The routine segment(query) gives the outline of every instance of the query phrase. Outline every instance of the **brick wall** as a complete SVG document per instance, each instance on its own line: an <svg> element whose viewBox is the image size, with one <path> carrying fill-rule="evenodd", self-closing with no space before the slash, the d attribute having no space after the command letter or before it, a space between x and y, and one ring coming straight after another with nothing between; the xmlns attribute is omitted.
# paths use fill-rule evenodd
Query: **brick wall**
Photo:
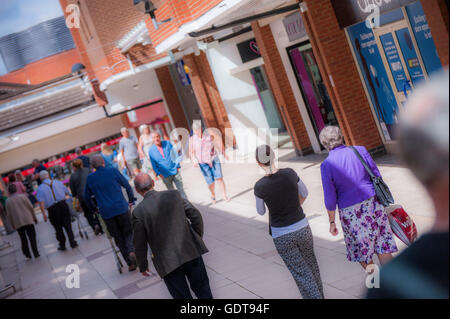
<svg viewBox="0 0 450 319"><path fill-rule="evenodd" d="M431 32L440 58L443 65L448 67L449 63L449 16L448 9L445 3L445 0L422 0L421 2L428 22L430 27Z"/></svg>
<svg viewBox="0 0 450 319"><path fill-rule="evenodd" d="M310 37L315 55L319 62L319 67L336 111L339 124L343 130L347 143L354 145L365 145L369 150L384 146L381 138L362 83L360 76L344 31L340 28L330 0L305 0L308 10L302 14Z"/></svg>
<svg viewBox="0 0 450 319"><path fill-rule="evenodd" d="M204 119L208 127L219 129L222 133L223 137L225 137L225 129L231 127L225 107L219 92L211 69L205 53L201 52L199 56L192 54L184 57L183 59L186 65L190 70L189 76L191 77L192 86L198 103ZM234 136L232 140L226 140L227 145L234 145Z"/></svg>
<svg viewBox="0 0 450 319"><path fill-rule="evenodd" d="M252 28L262 56L264 60L266 73L270 83L272 91L284 123L288 130L297 151L302 154L311 153L313 150L301 115L287 75L284 66L269 25L261 28L257 22L252 22Z"/></svg>
<svg viewBox="0 0 450 319"><path fill-rule="evenodd" d="M169 69L167 66L160 68L156 69L156 74L160 83L162 90L164 95L165 101L168 107L173 120L174 124L176 128L184 128L189 129L189 127L182 107L180 103L179 98L172 80Z"/></svg>
<svg viewBox="0 0 450 319"><path fill-rule="evenodd" d="M32 84L38 84L71 73L71 69L74 64L80 62L81 58L79 53L76 49L72 49L31 63L20 69L1 76L0 77L0 82L7 82L28 84L28 80Z"/></svg>

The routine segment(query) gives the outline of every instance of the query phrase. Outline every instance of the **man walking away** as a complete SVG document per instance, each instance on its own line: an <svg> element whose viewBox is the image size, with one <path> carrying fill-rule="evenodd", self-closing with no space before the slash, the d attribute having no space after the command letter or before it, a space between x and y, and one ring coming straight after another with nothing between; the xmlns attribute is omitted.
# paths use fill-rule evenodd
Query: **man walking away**
<svg viewBox="0 0 450 319"><path fill-rule="evenodd" d="M162 141L160 133L154 131L151 136L154 144L150 147L149 156L156 176L161 177L168 190L173 190L175 185L177 189L181 194L182 198L187 199L183 186L182 178L179 172L181 166L179 163L181 159L174 150L172 144L168 141Z"/></svg>
<svg viewBox="0 0 450 319"><path fill-rule="evenodd" d="M62 251L66 250L65 244L66 242L66 238L64 234L64 230L66 231L69 241L71 247L75 249L78 245L74 238L74 235L72 230L70 210L66 202L66 198L69 194L69 190L65 187L63 183L57 180L50 180L48 171L44 170L39 173L42 182L37 191L37 197L42 214L46 223L47 217L45 210L48 210L48 218L55 229L56 233L56 237L59 243L58 250Z"/></svg>
<svg viewBox="0 0 450 319"><path fill-rule="evenodd" d="M94 197L98 206L100 214L106 224L108 231L114 239L116 244L119 248L124 259L129 267L129 271L134 271L136 268L136 258L134 253L132 227L129 211L136 200L132 189L130 185L123 175L116 169L112 167L106 169L104 160L101 155L96 155L91 158L92 167L97 170L87 177L84 197L90 209L94 209L91 198ZM126 201L122 192L122 187L125 188L128 196L128 202Z"/></svg>
<svg viewBox="0 0 450 319"><path fill-rule="evenodd" d="M122 138L119 143L120 152L121 152L125 165L133 176L139 174L142 167L139 157L138 146L138 142L135 136L130 136L128 129L122 128L121 130Z"/></svg>
<svg viewBox="0 0 450 319"><path fill-rule="evenodd" d="M180 196L180 193L174 190L159 192L154 190L154 182L148 174L139 174L135 179L135 190L145 198L134 210L132 216L134 235L134 243L136 250L136 256L140 271L145 276L149 276L147 253L148 244L151 249L153 263L159 275L164 281L170 293L174 299L192 299L187 280L198 299L213 299L208 276L202 257L208 251L202 239L203 235L203 221L200 212L188 201Z"/></svg>
<svg viewBox="0 0 450 319"><path fill-rule="evenodd" d="M22 251L27 259L31 259L31 254L29 248L28 241L29 241L35 258L40 257L37 247L36 237L36 233L34 225L37 221L33 206L25 194L18 194L16 184L9 184L8 191L10 195L6 202L6 209L7 217L10 223L19 234L21 241Z"/></svg>
<svg viewBox="0 0 450 319"><path fill-rule="evenodd" d="M83 167L89 169L90 167L90 158L88 156L84 156L80 147L77 147L75 151L77 158L75 159L80 159L83 163Z"/></svg>

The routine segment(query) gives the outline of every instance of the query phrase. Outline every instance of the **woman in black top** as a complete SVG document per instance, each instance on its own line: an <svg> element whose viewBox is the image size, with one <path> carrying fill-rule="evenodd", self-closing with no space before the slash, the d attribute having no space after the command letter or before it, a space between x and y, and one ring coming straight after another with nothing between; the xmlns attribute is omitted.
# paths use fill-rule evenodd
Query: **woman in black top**
<svg viewBox="0 0 450 319"><path fill-rule="evenodd" d="M306 217L301 206L308 196L308 192L306 187L293 169L277 169L274 163L274 154L270 146L264 145L257 148L256 153L256 161L267 174L255 184L254 191L256 199L257 212L261 215L265 214L267 205L269 212L269 228L278 252L293 276L304 299L324 299L323 288L319 269L313 248L313 236Z"/></svg>

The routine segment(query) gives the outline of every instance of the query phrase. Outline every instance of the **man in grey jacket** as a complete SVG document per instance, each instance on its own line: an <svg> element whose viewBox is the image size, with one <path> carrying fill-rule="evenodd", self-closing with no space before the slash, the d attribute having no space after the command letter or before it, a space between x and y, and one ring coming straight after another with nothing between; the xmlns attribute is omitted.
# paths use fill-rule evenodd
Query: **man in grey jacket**
<svg viewBox="0 0 450 319"><path fill-rule="evenodd" d="M137 261L140 271L145 276L149 276L147 253L149 244L152 255L152 260L156 270L165 283L170 293L174 299L192 299L187 280L198 299L212 299L208 275L202 257L208 251L202 239L203 235L203 221L200 212L188 201L182 198L179 192L175 190L158 192L154 190L154 182L148 174L138 174L134 180L136 191L144 197L143 201L135 208L132 214L132 219L134 234L134 244Z"/></svg>

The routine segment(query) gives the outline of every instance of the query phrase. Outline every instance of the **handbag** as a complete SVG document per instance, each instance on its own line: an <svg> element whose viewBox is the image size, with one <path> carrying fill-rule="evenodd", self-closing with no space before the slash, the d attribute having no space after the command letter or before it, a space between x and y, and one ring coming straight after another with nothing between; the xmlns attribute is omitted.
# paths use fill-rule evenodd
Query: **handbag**
<svg viewBox="0 0 450 319"><path fill-rule="evenodd" d="M368 173L373 184L378 201L384 206L387 207L395 202L391 192L389 188L382 178L375 175L370 168L359 152L353 146L349 147L354 151L360 161Z"/></svg>
<svg viewBox="0 0 450 319"><path fill-rule="evenodd" d="M393 205L385 209L387 214L388 214L390 223L392 230L397 237L404 243L409 246L417 239L418 235L417 229L415 223L405 211L402 206L398 205Z"/></svg>

